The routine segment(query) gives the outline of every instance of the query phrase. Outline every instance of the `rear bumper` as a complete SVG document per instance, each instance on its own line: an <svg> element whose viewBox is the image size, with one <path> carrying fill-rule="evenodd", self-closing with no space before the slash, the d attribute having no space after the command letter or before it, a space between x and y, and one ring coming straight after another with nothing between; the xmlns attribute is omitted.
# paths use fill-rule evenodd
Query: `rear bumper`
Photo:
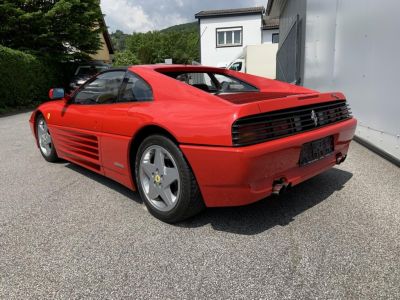
<svg viewBox="0 0 400 300"><path fill-rule="evenodd" d="M205 204L209 207L246 205L269 196L272 192L273 182L283 177L291 184L295 185L312 177L336 165L336 154L346 155L355 131L357 122L355 118L332 125L300 134L255 145L243 147L216 147L185 145L180 146L191 166L198 182ZM330 135L334 135L334 153L319 161L300 167L298 163L302 144Z"/></svg>

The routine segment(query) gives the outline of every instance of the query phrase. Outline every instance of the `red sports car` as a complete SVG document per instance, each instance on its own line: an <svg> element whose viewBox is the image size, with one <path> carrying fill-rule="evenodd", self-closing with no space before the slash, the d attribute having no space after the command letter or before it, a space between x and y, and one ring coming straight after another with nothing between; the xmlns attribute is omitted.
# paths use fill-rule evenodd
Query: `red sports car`
<svg viewBox="0 0 400 300"><path fill-rule="evenodd" d="M223 69L200 66L172 65L150 65L108 70L95 76L70 95L65 95L63 89L52 89L49 94L52 101L40 105L33 113L30 119L31 127L41 153L46 160L52 162L62 158L113 179L133 190L138 190L149 211L156 217L166 222L176 222L191 216L208 207L245 205L283 191L344 161L356 127L356 122L342 93L319 93L313 90L277 81Z"/></svg>

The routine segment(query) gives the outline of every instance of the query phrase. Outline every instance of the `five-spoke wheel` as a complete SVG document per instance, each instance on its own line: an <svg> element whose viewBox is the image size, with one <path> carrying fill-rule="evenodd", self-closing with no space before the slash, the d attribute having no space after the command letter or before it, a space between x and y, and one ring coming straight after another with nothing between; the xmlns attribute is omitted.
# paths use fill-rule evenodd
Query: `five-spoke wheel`
<svg viewBox="0 0 400 300"><path fill-rule="evenodd" d="M154 145L147 148L142 155L140 162L139 171L140 181L147 200L158 209L162 211L169 211L175 207L180 191L181 184L176 162L170 153L164 148L158 145Z"/></svg>
<svg viewBox="0 0 400 300"><path fill-rule="evenodd" d="M168 137L161 135L151 135L145 139L140 145L136 155L135 171L137 187L142 198L151 214L164 221L171 223L180 221L189 217L197 213L202 210L204 206L198 186L193 174L182 153L177 145Z"/></svg>
<svg viewBox="0 0 400 300"><path fill-rule="evenodd" d="M50 162L54 162L58 160L58 158L52 140L47 124L43 116L39 115L37 118L36 123L36 133L39 147L42 155L46 160Z"/></svg>

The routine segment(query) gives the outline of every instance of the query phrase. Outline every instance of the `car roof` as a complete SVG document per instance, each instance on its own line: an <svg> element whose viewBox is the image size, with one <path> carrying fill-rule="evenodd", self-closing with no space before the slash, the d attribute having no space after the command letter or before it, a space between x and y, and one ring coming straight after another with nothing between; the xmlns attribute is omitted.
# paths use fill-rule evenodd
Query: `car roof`
<svg viewBox="0 0 400 300"><path fill-rule="evenodd" d="M150 65L133 65L128 68L131 69L150 69L156 71L200 71L217 71L222 69L223 68L209 67L211 66L196 65L174 64L154 64Z"/></svg>
<svg viewBox="0 0 400 300"><path fill-rule="evenodd" d="M226 68L221 68L199 65L194 65L174 64L151 64L147 65L136 65L116 67L112 67L99 73L103 73L113 71L126 71L129 69L133 71L136 70L149 70L159 72L161 73L170 71L171 72L191 71L192 72L220 72Z"/></svg>

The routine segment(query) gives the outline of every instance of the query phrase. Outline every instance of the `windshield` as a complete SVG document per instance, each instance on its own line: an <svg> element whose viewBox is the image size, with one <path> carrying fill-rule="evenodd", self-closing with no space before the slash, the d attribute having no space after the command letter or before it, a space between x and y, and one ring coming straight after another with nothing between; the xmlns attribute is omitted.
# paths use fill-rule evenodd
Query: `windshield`
<svg viewBox="0 0 400 300"><path fill-rule="evenodd" d="M79 66L75 74L77 76L91 76L95 75L100 72L108 69L108 67L106 66Z"/></svg>
<svg viewBox="0 0 400 300"><path fill-rule="evenodd" d="M164 74L171 77L197 88L210 93L220 94L223 93L232 93L249 92L258 91L257 88L234 77L218 73L202 72L167 72L162 74Z"/></svg>

